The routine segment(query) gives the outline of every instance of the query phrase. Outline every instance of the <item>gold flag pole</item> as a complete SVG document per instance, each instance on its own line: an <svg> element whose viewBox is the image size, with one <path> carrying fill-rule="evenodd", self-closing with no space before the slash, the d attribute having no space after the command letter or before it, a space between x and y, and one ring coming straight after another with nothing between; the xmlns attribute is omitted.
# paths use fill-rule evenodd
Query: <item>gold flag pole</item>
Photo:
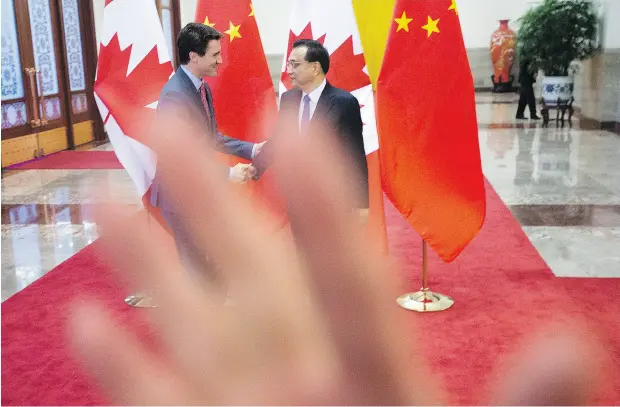
<svg viewBox="0 0 620 407"><path fill-rule="evenodd" d="M430 291L428 287L427 252L427 245L425 241L423 241L422 248L422 286L421 290L414 293L407 293L397 298L397 303L403 308L414 311L421 312L442 311L448 309L454 304L454 300L450 297Z"/></svg>

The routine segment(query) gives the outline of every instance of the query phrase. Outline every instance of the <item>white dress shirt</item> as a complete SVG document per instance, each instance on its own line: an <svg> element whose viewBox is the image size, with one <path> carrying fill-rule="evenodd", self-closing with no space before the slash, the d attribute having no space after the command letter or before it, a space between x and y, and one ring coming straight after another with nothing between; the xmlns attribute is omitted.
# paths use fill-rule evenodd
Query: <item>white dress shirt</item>
<svg viewBox="0 0 620 407"><path fill-rule="evenodd" d="M200 92L200 88L203 82L201 78L199 78L192 73L186 66L182 65L181 64L181 69L185 72L192 82L196 88L197 91Z"/></svg>
<svg viewBox="0 0 620 407"><path fill-rule="evenodd" d="M316 109L317 104L320 97L326 85L326 80L325 78L318 87L308 94L302 91L302 96L300 102L298 118L298 126L301 131L301 124L304 106L304 98L307 94L310 98L310 120L311 120Z"/></svg>

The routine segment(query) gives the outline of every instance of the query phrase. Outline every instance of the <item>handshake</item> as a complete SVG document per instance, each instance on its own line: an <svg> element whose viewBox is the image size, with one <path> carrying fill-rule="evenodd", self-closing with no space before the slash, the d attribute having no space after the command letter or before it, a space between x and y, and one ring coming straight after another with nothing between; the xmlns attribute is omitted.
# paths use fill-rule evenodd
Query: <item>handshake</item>
<svg viewBox="0 0 620 407"><path fill-rule="evenodd" d="M256 168L251 164L245 164L239 163L230 169L229 181L240 184L244 184L250 180L258 180L258 172ZM266 141L261 143L257 143L253 146L252 153L252 159L254 159L260 152L263 147L266 143Z"/></svg>
<svg viewBox="0 0 620 407"><path fill-rule="evenodd" d="M240 184L244 184L250 180L255 178L257 174L257 169L251 164L247 164L239 163L230 169L229 181Z"/></svg>

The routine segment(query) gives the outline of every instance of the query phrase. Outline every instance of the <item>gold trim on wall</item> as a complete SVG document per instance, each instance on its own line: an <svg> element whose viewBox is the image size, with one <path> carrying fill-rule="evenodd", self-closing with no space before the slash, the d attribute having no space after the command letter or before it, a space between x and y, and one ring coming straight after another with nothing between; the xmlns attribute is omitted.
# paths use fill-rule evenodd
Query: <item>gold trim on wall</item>
<svg viewBox="0 0 620 407"><path fill-rule="evenodd" d="M15 164L36 158L38 153L37 150L38 145L37 138L37 134L32 134L30 135L3 140L2 141L2 168Z"/></svg>
<svg viewBox="0 0 620 407"><path fill-rule="evenodd" d="M91 121L82 122L73 124L74 143L76 147L77 146L93 141L94 139L93 122Z"/></svg>
<svg viewBox="0 0 620 407"><path fill-rule="evenodd" d="M67 136L65 127L62 127L39 133L39 155L47 155L56 152L64 150L68 148Z"/></svg>

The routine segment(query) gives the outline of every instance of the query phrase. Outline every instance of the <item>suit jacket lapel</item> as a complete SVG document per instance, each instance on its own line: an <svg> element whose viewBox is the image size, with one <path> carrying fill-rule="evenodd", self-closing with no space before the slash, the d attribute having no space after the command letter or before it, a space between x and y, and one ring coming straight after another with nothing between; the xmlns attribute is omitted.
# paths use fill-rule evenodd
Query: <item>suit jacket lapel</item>
<svg viewBox="0 0 620 407"><path fill-rule="evenodd" d="M328 81L317 103L316 108L308 126L308 132L319 123L325 120L329 112L334 105L332 87ZM294 129L296 134L299 135L299 111L301 108L303 94L301 90L294 90L295 94L290 95L286 102L281 103L281 109L286 109L283 115L294 119ZM285 130L290 133L290 128Z"/></svg>
<svg viewBox="0 0 620 407"><path fill-rule="evenodd" d="M325 87L319 99L314 113L310 122L311 126L315 125L317 121L322 121L326 120L328 114L331 109L334 105L333 98L332 86L327 82Z"/></svg>
<svg viewBox="0 0 620 407"><path fill-rule="evenodd" d="M299 134L299 109L301 108L302 92L301 90L296 89L289 92L294 92L291 94L286 93L286 98L281 99L280 110L280 117L286 118L281 123L281 131L298 136Z"/></svg>
<svg viewBox="0 0 620 407"><path fill-rule="evenodd" d="M183 70L179 66L177 73L181 78L189 98L207 122L207 123L211 124L211 121L205 109L200 96L200 91L196 88L191 80ZM207 96L208 104L210 111L211 117L213 117L213 111L212 102L210 96L210 91L207 86Z"/></svg>

